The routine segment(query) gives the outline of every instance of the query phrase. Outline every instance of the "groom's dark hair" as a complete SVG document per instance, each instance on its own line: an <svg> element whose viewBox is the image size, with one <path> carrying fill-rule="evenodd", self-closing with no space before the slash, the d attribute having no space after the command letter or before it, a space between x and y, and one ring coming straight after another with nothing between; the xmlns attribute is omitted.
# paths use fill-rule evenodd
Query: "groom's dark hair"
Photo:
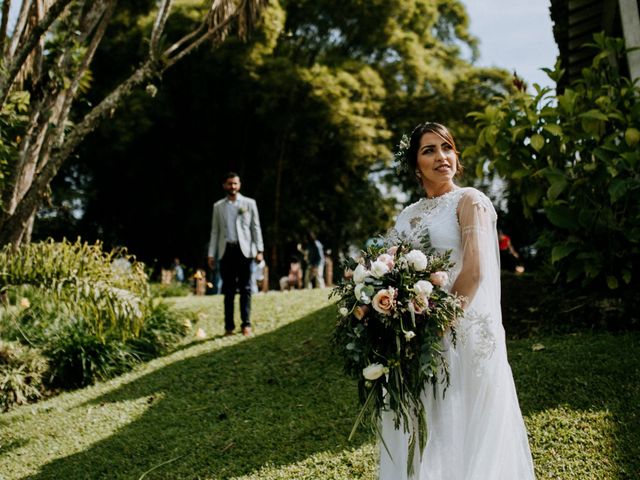
<svg viewBox="0 0 640 480"><path fill-rule="evenodd" d="M235 172L231 171L230 171L226 173L223 179L223 183L230 178L234 178L236 177L240 178L239 174Z"/></svg>

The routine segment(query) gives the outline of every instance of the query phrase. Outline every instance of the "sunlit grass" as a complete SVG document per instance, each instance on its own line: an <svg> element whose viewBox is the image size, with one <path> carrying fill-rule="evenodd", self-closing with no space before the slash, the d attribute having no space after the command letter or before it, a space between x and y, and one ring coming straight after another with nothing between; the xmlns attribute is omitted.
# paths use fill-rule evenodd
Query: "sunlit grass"
<svg viewBox="0 0 640 480"><path fill-rule="evenodd" d="M258 480L289 479L376 479L377 449L372 435L361 431L351 443L346 439L357 411L355 383L342 374L340 362L328 345L335 314L327 299L327 290L254 295L253 314L256 336L247 340L239 335L223 339L222 297L186 297L173 300L177 308L199 312L191 334L177 352L139 367L120 378L13 411L0 417L0 479L139 479L215 479ZM509 353L539 479L640 479L640 433L638 423L640 404L640 335L581 334L520 339L509 343ZM203 341L194 337L199 327L208 335ZM534 351L532 345L541 344L545 348Z"/></svg>

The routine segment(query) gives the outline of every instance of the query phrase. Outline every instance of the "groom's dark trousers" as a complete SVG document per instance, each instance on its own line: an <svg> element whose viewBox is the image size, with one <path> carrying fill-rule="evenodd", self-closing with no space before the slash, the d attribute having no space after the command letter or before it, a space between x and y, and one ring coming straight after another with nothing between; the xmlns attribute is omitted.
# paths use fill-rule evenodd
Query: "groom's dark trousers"
<svg viewBox="0 0 640 480"><path fill-rule="evenodd" d="M225 327L226 332L235 330L234 315L234 300L236 291L239 290L240 294L240 303L241 327L245 327L250 326L251 294L251 263L252 259L244 257L238 243L227 243L225 249L224 254L220 262L220 266L222 281L222 292L224 295L224 305Z"/></svg>

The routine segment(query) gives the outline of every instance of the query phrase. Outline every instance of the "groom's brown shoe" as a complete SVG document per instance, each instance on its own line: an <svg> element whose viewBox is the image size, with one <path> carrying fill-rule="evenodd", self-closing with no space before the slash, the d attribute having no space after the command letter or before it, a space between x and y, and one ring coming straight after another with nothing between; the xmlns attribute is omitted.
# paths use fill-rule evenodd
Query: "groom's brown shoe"
<svg viewBox="0 0 640 480"><path fill-rule="evenodd" d="M230 330L226 330L224 334L225 337L234 335L234 331Z"/></svg>
<svg viewBox="0 0 640 480"><path fill-rule="evenodd" d="M247 337L252 336L252 332L251 327L247 326L242 328L242 332L243 336Z"/></svg>

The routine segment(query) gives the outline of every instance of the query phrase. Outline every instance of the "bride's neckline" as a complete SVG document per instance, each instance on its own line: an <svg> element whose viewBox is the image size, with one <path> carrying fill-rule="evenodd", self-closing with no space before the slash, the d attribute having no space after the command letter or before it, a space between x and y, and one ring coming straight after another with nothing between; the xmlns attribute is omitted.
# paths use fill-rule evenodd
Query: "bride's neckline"
<svg viewBox="0 0 640 480"><path fill-rule="evenodd" d="M426 196L420 199L429 203L436 202L438 202L456 192L462 189L460 188L462 187L456 187L442 194L432 197L428 197Z"/></svg>

